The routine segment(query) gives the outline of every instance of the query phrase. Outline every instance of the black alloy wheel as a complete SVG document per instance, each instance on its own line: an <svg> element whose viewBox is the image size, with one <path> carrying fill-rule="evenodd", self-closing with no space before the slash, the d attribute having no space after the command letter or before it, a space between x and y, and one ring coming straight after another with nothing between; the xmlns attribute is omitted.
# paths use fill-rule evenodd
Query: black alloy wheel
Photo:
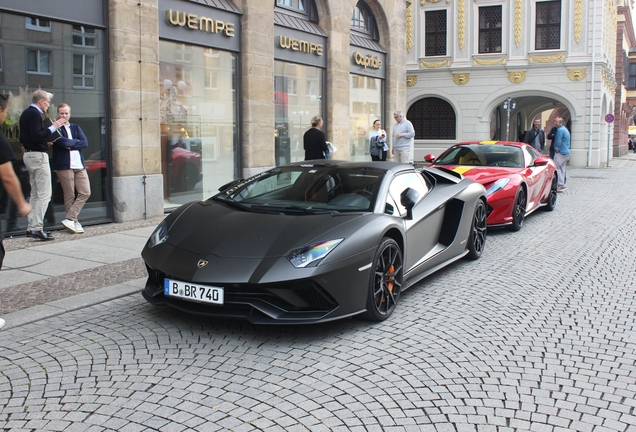
<svg viewBox="0 0 636 432"><path fill-rule="evenodd" d="M386 237L382 239L374 257L372 270L367 298L367 309L364 315L365 318L372 321L382 321L390 317L396 307L401 291L403 280L403 260L402 253L397 243L392 239Z"/></svg>
<svg viewBox="0 0 636 432"><path fill-rule="evenodd" d="M547 203L545 207L546 212L547 211L553 211L556 206L557 198L558 195L557 190L558 181L557 180L557 174L555 173L552 179L551 187L550 192Z"/></svg>
<svg viewBox="0 0 636 432"><path fill-rule="evenodd" d="M477 203L475 209L470 233L469 234L468 243L467 247L468 251L466 258L471 260L475 260L480 258L484 250L486 242L487 232L487 212L485 203L480 199Z"/></svg>
<svg viewBox="0 0 636 432"><path fill-rule="evenodd" d="M512 223L508 227L510 231L519 231L523 224L525 218L526 206L526 195L525 190L523 186L519 186L515 200L515 203L512 212Z"/></svg>

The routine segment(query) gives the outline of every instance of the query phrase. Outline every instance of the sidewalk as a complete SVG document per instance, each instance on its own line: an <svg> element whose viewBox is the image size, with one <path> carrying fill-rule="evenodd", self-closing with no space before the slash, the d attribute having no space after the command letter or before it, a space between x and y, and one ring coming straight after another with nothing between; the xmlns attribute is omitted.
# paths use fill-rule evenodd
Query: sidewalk
<svg viewBox="0 0 636 432"><path fill-rule="evenodd" d="M160 216L146 220L90 226L85 226L86 234L72 234L66 231L55 231L55 241L45 242L25 237L5 238L4 243L7 252L0 276L0 317L6 320L5 329L22 325L131 294L138 293L143 289L147 275L140 253L147 239L164 216ZM619 169L633 165L636 160L636 154L630 154L610 160L610 169ZM568 172L574 174L590 170L608 169L604 165L598 168L568 168Z"/></svg>
<svg viewBox="0 0 636 432"><path fill-rule="evenodd" d="M85 234L73 234L67 231L54 231L55 241L45 242L22 236L4 239L4 245L7 252L0 275L0 317L6 320L6 328L15 327L141 291L145 283L146 271L140 255L147 239L164 216L160 216L146 220L90 226L85 226Z"/></svg>

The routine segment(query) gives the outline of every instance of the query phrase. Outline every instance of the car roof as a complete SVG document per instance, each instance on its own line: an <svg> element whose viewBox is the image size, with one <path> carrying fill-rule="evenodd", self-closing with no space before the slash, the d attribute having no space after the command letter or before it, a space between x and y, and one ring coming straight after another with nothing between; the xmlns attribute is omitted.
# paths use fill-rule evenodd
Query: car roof
<svg viewBox="0 0 636 432"><path fill-rule="evenodd" d="M527 143L518 142L510 141L498 141L488 140L486 141L466 141L458 143L458 145L503 145L521 147L528 145Z"/></svg>

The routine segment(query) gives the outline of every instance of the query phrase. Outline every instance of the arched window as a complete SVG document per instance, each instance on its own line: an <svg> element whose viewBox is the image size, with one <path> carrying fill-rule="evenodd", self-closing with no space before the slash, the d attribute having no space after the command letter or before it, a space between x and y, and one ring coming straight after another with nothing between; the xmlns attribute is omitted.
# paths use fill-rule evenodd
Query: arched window
<svg viewBox="0 0 636 432"><path fill-rule="evenodd" d="M419 100L409 108L407 115L407 119L412 122L415 132L415 139L433 140L436 139L456 139L456 116L453 107L447 102L439 98L430 97Z"/></svg>
<svg viewBox="0 0 636 432"><path fill-rule="evenodd" d="M308 20L317 23L319 22L319 19L316 8L314 0L276 0L276 7L284 9L290 12L305 16L306 16Z"/></svg>
<svg viewBox="0 0 636 432"><path fill-rule="evenodd" d="M350 27L352 31L360 33L365 35L371 39L377 41L379 40L379 34L376 22L373 14L365 2L359 1L354 10L351 19Z"/></svg>

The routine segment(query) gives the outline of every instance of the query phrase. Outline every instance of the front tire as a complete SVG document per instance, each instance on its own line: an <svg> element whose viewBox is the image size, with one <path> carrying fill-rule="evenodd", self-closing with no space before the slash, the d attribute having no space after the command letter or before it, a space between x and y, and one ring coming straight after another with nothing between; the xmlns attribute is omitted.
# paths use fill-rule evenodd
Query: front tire
<svg viewBox="0 0 636 432"><path fill-rule="evenodd" d="M523 224L525 218L526 206L526 195L525 190L523 186L519 186L515 200L512 212L512 224L508 226L508 229L515 232L520 230Z"/></svg>
<svg viewBox="0 0 636 432"><path fill-rule="evenodd" d="M471 228L468 239L468 246L467 244L468 253L466 256L467 259L474 260L479 259L483 253L485 246L487 234L487 215L486 206L480 198L477 203L474 213Z"/></svg>
<svg viewBox="0 0 636 432"><path fill-rule="evenodd" d="M368 320L377 322L382 321L390 317L396 307L401 291L403 280L403 264L402 253L397 243L392 239L384 237L382 240L375 253L372 266L372 270L367 297L366 313L362 316Z"/></svg>

